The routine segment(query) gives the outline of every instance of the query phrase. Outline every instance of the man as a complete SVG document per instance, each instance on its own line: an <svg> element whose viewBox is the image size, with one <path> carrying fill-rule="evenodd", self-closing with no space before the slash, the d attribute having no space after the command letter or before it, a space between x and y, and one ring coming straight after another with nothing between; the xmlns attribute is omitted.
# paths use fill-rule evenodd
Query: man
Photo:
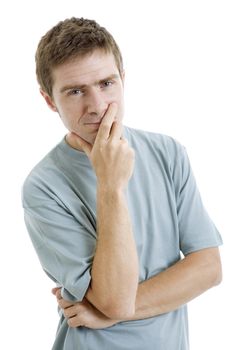
<svg viewBox="0 0 233 350"><path fill-rule="evenodd" d="M26 179L23 189L23 203L27 228L43 268L58 286L53 291L60 307L60 321L53 349L134 350L188 350L188 324L186 303L221 281L221 266L218 247L222 242L219 234L204 208L193 176L185 149L171 137L137 130L121 126L124 110L124 72L121 54L112 36L94 21L83 19L71 18L59 23L41 38L36 55L36 71L41 93L50 108L58 114L69 132L65 137L32 171Z"/></svg>

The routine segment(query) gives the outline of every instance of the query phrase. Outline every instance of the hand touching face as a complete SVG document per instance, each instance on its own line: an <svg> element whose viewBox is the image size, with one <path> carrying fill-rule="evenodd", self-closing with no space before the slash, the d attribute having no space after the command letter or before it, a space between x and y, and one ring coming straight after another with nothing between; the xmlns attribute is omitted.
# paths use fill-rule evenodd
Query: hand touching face
<svg viewBox="0 0 233 350"><path fill-rule="evenodd" d="M67 141L75 148L81 149L86 153L90 160L97 176L98 184L105 187L106 189L110 188L120 189L125 188L132 174L134 165L134 152L122 135L122 122L116 120L117 112L117 107L116 103L111 103L100 124L94 144L92 145L75 134L73 132L67 136Z"/></svg>
<svg viewBox="0 0 233 350"><path fill-rule="evenodd" d="M118 106L115 120L122 120L123 116L123 72L119 72L115 62L114 56L111 53L107 54L99 50L95 50L92 54L78 58L59 66L54 69L53 74L54 83L53 88L53 98L50 98L47 94L42 91L41 92L50 108L54 111L58 112L62 121L68 130L78 135L90 144L94 144L95 139L102 120L110 104L115 102Z"/></svg>

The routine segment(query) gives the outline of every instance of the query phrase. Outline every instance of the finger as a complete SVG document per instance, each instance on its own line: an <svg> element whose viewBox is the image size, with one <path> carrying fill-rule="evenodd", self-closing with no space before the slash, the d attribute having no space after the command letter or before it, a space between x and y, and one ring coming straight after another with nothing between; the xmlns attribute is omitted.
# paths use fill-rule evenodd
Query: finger
<svg viewBox="0 0 233 350"><path fill-rule="evenodd" d="M68 322L69 327L74 328L78 327L83 326L83 322L81 322L81 321L78 316L79 315L77 315L73 317L69 319L68 318L67 324Z"/></svg>
<svg viewBox="0 0 233 350"><path fill-rule="evenodd" d="M59 299L58 302L58 306L59 304L60 308L65 309L70 307L74 305L72 302L67 301L64 299Z"/></svg>
<svg viewBox="0 0 233 350"><path fill-rule="evenodd" d="M116 116L117 110L117 104L115 103L111 103L108 108L108 109L103 118L100 125L96 138L96 142L97 142L104 139L105 140L107 140L109 137L113 122Z"/></svg>
<svg viewBox="0 0 233 350"><path fill-rule="evenodd" d="M56 292L56 294L57 300L62 299L61 290L61 288L59 288Z"/></svg>
<svg viewBox="0 0 233 350"><path fill-rule="evenodd" d="M113 139L118 140L122 138L123 130L122 122L120 121L117 121L113 122L113 123L110 135L110 139L115 140Z"/></svg>
<svg viewBox="0 0 233 350"><path fill-rule="evenodd" d="M67 135L67 139L70 144L75 146L75 148L83 150L87 155L88 157L90 154L92 149L92 145L88 143L88 142L83 139L78 135L72 132Z"/></svg>
<svg viewBox="0 0 233 350"><path fill-rule="evenodd" d="M64 315L66 318L70 318L77 315L77 310L75 306L73 304L71 307L64 309Z"/></svg>
<svg viewBox="0 0 233 350"><path fill-rule="evenodd" d="M51 293L52 291L52 294L56 296L57 291L61 288L59 287L54 287L56 288L52 288Z"/></svg>
<svg viewBox="0 0 233 350"><path fill-rule="evenodd" d="M121 142L127 144L129 144L128 140L124 137L122 135L121 138Z"/></svg>

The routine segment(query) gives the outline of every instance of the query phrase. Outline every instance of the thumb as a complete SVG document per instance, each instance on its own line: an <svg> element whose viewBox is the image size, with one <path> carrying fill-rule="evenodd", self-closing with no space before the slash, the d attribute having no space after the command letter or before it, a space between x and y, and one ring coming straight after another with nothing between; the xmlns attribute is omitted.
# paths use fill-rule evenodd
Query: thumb
<svg viewBox="0 0 233 350"><path fill-rule="evenodd" d="M66 138L68 143L73 147L79 150L81 150L85 152L88 157L89 157L92 149L92 145L86 141L78 135L72 132L68 134Z"/></svg>

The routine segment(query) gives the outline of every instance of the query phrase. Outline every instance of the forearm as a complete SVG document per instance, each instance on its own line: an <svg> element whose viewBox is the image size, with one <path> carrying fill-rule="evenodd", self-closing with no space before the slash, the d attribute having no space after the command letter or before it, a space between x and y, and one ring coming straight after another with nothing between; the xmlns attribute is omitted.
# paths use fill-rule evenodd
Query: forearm
<svg viewBox="0 0 233 350"><path fill-rule="evenodd" d="M84 312L84 320L78 308L80 303L76 303L73 308L69 309L66 316L71 317L70 322L70 326L75 327L82 325L92 328L103 328L110 327L115 324L124 321L143 319L156 316L176 309L217 284L221 281L221 264L218 248L209 248L189 255L185 258L163 272L140 284L139 283L136 300L136 311L134 315L125 319L117 318L115 319L106 317L97 310L89 307L89 313ZM59 305L64 309L67 305L67 301L61 298L59 288L58 295Z"/></svg>
<svg viewBox="0 0 233 350"><path fill-rule="evenodd" d="M148 318L174 310L198 296L221 281L221 267L218 249L212 248L191 254L163 272L140 284L139 285L136 300L136 311L134 316L129 320L134 320Z"/></svg>
<svg viewBox="0 0 233 350"><path fill-rule="evenodd" d="M92 268L92 276L91 285L87 294L87 299L98 307L100 306L102 312L111 317L120 317L134 314L135 310L135 302L138 283L138 261L136 247L132 230L131 222L124 193L123 190L111 190L107 189L103 186L97 186L97 232L98 240Z"/></svg>

